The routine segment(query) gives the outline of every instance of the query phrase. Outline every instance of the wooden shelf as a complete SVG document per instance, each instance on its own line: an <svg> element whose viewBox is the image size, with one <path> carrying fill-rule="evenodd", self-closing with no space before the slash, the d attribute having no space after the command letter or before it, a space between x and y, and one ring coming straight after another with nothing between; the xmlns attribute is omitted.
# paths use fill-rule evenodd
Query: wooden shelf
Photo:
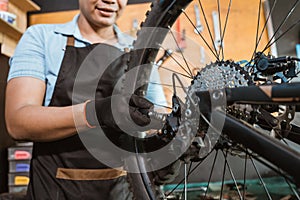
<svg viewBox="0 0 300 200"><path fill-rule="evenodd" d="M19 40L21 37L23 33L16 27L12 25L1 19L0 20L0 32L16 40Z"/></svg>
<svg viewBox="0 0 300 200"><path fill-rule="evenodd" d="M40 7L32 1L30 0L9 0L9 2L15 5L22 10L26 12L31 11L36 11L40 10Z"/></svg>
<svg viewBox="0 0 300 200"><path fill-rule="evenodd" d="M0 20L0 45L1 43L0 53L9 57L12 56L16 47L18 42L27 28L27 13L30 11L36 11L40 10L40 7L31 0L9 0L8 8L8 12L12 13L16 15L16 25L12 25L1 19Z"/></svg>

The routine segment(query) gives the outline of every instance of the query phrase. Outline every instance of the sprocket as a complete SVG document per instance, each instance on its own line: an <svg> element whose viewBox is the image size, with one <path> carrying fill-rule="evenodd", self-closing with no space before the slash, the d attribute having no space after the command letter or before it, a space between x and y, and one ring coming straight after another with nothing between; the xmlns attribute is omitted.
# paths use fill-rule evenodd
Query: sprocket
<svg viewBox="0 0 300 200"><path fill-rule="evenodd" d="M196 115L200 116L200 111L195 108L191 102L191 99L197 98L196 92L203 91L220 90L226 88L231 88L248 86L253 84L252 78L246 70L238 64L234 62L230 61L216 61L218 62L211 63L207 65L201 70L197 74L194 78L188 90L188 97L186 100L185 108L189 111L193 111L194 116ZM206 134L209 127L208 123L201 116L198 121L191 125L191 127L198 127L197 133L195 138L201 147L200 152L198 156L201 158L208 154L213 147L213 146L219 139L219 134ZM251 114L252 107L248 105L231 105L224 108L228 113L236 115L241 115L238 117L246 119L251 118L250 112ZM194 102L200 102L195 99ZM201 98L200 101L201 104Z"/></svg>
<svg viewBox="0 0 300 200"><path fill-rule="evenodd" d="M229 61L222 61L216 62L206 65L202 70L200 70L194 78L190 87L190 92L199 91L204 91L217 89L230 88L245 86L249 86L253 83L252 79L248 72L242 68L239 64Z"/></svg>

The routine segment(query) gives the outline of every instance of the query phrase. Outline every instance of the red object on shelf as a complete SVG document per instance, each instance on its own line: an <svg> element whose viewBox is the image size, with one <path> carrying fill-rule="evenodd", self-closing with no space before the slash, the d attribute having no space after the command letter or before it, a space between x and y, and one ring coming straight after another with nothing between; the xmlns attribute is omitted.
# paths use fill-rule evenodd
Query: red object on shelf
<svg viewBox="0 0 300 200"><path fill-rule="evenodd" d="M180 18L179 17L176 21L176 41L178 45L178 48L175 50L178 52L182 51L186 48L185 33L185 29L181 30Z"/></svg>
<svg viewBox="0 0 300 200"><path fill-rule="evenodd" d="M31 154L29 153L30 152L17 150L16 152L15 150L14 157L17 161L18 160L30 159L31 158Z"/></svg>
<svg viewBox="0 0 300 200"><path fill-rule="evenodd" d="M0 11L8 11L8 0L0 0Z"/></svg>
<svg viewBox="0 0 300 200"><path fill-rule="evenodd" d="M181 30L180 19L179 17L176 21L176 35L177 35L176 39L179 44L181 40Z"/></svg>

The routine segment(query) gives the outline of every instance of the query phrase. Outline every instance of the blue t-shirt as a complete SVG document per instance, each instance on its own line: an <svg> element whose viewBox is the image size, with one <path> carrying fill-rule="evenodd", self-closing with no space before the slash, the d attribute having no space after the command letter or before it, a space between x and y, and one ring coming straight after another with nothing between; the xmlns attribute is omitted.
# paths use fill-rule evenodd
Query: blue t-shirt
<svg viewBox="0 0 300 200"><path fill-rule="evenodd" d="M8 81L13 78L20 77L33 77L46 82L46 91L44 105L48 106L51 100L59 71L65 51L68 36L73 36L75 39L74 47L86 47L92 43L82 37L77 22L78 16L77 14L72 21L65 24L42 24L29 27L23 35L16 48L13 57L9 60L10 69L8 77ZM156 84L149 84L147 95L147 98L155 104L161 105L165 105L165 97L162 88L158 83L160 83L159 75L154 65L151 75L150 82L154 83ZM133 38L130 36L121 32L115 24L114 30L119 41L114 45L122 51L126 48L132 48Z"/></svg>

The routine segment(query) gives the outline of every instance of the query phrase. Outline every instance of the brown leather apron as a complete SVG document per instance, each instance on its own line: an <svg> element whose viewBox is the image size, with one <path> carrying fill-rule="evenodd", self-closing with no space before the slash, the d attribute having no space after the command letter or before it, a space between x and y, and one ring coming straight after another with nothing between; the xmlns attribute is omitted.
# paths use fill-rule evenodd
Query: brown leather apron
<svg viewBox="0 0 300 200"><path fill-rule="evenodd" d="M115 164L115 169L108 167L104 164L93 157L81 140L78 134L58 141L48 142L34 142L33 155L31 163L30 179L30 183L28 187L27 198L41 200L45 199L58 200L68 199L73 200L79 199L86 200L94 199L101 200L107 200L114 199L118 200L131 199L132 195L128 189L128 184L126 180L126 172L121 169L123 164L121 158L115 158L112 153L111 159L109 155L110 149L103 148L101 151L106 152L108 156ZM49 106L69 106L73 104L82 103L91 98L81 94L74 94L74 84L76 80L76 76L82 64L87 56L97 47L97 51L107 57L114 54L122 56L123 54L120 50L112 46L104 44L95 44L80 48L74 47L74 38L69 36L65 53L57 79L52 99ZM116 82L124 73L124 69L120 62L123 59L118 59L106 69L103 76L97 84L95 96L98 98L110 96ZM108 130L109 134L116 143L118 143L119 133L115 134ZM88 82L82 84L83 89L89 87ZM100 60L95 67L103 68Z"/></svg>

